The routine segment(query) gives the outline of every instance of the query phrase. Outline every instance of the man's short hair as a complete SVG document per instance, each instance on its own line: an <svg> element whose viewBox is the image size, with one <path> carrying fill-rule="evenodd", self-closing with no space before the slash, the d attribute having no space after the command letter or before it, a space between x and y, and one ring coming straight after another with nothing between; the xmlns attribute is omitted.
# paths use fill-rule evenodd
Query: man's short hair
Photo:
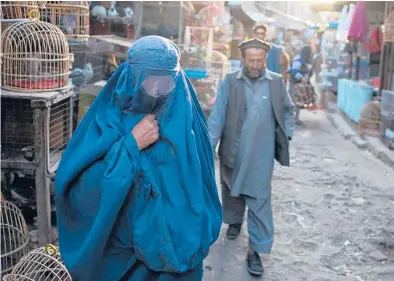
<svg viewBox="0 0 394 281"><path fill-rule="evenodd" d="M264 32L267 32L268 28L269 27L265 24L262 23L258 23L254 25L253 28L253 32L257 32L255 31L259 29L264 29Z"/></svg>

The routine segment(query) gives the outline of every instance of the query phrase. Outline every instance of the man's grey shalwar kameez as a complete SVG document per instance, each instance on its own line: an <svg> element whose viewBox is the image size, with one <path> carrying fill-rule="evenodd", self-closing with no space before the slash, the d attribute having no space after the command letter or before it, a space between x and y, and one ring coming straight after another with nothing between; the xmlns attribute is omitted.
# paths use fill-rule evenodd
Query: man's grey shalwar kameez
<svg viewBox="0 0 394 281"><path fill-rule="evenodd" d="M280 95L284 98L274 99L283 103L283 119L285 135L291 138L294 127L294 105L286 90L284 82L280 81L276 84L270 83L274 80L282 80L279 75L266 70L262 76L255 80L250 80L241 69L236 75L227 75L220 87L208 124L213 146L215 147L225 134L225 125L231 115L227 110L232 110L229 106L230 93L234 84L228 80L237 79L236 83L243 86L243 90L238 92L245 95L245 116L240 134L235 141L237 149L234 165L227 165L221 160L220 168L222 189L223 219L224 223L231 224L242 223L246 204L248 208L248 220L249 242L252 249L257 252L270 253L272 248L274 232L271 204L271 183L274 164L276 144L276 131L278 124L275 115L273 104L273 95ZM272 85L282 85L278 83L283 83L283 87L276 87L272 90ZM239 122L233 119L233 123Z"/></svg>

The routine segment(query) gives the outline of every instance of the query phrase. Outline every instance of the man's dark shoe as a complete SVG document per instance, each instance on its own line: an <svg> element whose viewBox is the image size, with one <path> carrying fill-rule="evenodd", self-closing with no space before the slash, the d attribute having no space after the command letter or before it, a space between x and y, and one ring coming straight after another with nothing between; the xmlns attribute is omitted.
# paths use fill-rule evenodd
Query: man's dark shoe
<svg viewBox="0 0 394 281"><path fill-rule="evenodd" d="M228 239L233 239L237 238L241 230L242 224L230 224L227 231L227 235Z"/></svg>
<svg viewBox="0 0 394 281"><path fill-rule="evenodd" d="M264 268L260 257L258 253L254 251L248 251L247 257L247 261L248 271L253 275L257 276L261 276L263 273L264 272Z"/></svg>

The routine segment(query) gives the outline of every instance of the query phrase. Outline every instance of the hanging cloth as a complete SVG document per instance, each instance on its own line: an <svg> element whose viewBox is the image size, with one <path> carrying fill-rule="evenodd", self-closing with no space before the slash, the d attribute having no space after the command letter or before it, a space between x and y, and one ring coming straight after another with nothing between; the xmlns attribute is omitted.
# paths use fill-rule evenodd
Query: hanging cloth
<svg viewBox="0 0 394 281"><path fill-rule="evenodd" d="M344 28L348 12L348 5L345 5L342 10L341 15L339 20L339 24L337 29L336 40L339 41L345 41L343 40L347 37L343 35L345 34Z"/></svg>
<svg viewBox="0 0 394 281"><path fill-rule="evenodd" d="M383 43L383 35L381 30L380 27L376 27L373 31L372 33L367 40L366 40L364 45L365 45L366 50L370 53L377 53L381 51Z"/></svg>
<svg viewBox="0 0 394 281"><path fill-rule="evenodd" d="M366 39L369 29L367 14L366 6L366 2L360 2L362 1L358 2L354 10L354 12L351 23L349 28L348 37L349 40L362 41L362 42Z"/></svg>

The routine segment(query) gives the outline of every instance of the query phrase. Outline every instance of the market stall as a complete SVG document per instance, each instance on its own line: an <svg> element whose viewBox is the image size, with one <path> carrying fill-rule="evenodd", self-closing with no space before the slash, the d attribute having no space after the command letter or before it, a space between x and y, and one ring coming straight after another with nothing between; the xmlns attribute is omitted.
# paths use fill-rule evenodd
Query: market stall
<svg viewBox="0 0 394 281"><path fill-rule="evenodd" d="M16 206L22 210L29 225L38 229L38 241L40 245L53 242L52 222L54 208L53 193L53 179L64 150L72 134L72 98L74 91L69 79L70 69L70 54L66 36L57 26L38 20L40 15L37 9L33 9L34 13L29 13L30 19L21 21L17 19L15 23L1 32L1 86L2 90L1 101L1 146L2 190L5 199L14 202Z"/></svg>
<svg viewBox="0 0 394 281"><path fill-rule="evenodd" d="M358 126L359 132L363 134L375 136L380 136L386 141L394 142L394 136L393 138L394 129L392 121L394 112L394 94L390 88L390 81L391 77L388 73L393 63L393 58L389 56L391 44L390 39L390 13L387 9L388 3L385 8L381 3L372 6L366 2L357 2L359 3L350 5L347 14L339 28L337 38L345 44L345 50L350 56L350 77L339 79L338 86L338 94L337 105L347 118ZM385 39L383 44L382 36ZM379 110L379 114L375 113Z"/></svg>

